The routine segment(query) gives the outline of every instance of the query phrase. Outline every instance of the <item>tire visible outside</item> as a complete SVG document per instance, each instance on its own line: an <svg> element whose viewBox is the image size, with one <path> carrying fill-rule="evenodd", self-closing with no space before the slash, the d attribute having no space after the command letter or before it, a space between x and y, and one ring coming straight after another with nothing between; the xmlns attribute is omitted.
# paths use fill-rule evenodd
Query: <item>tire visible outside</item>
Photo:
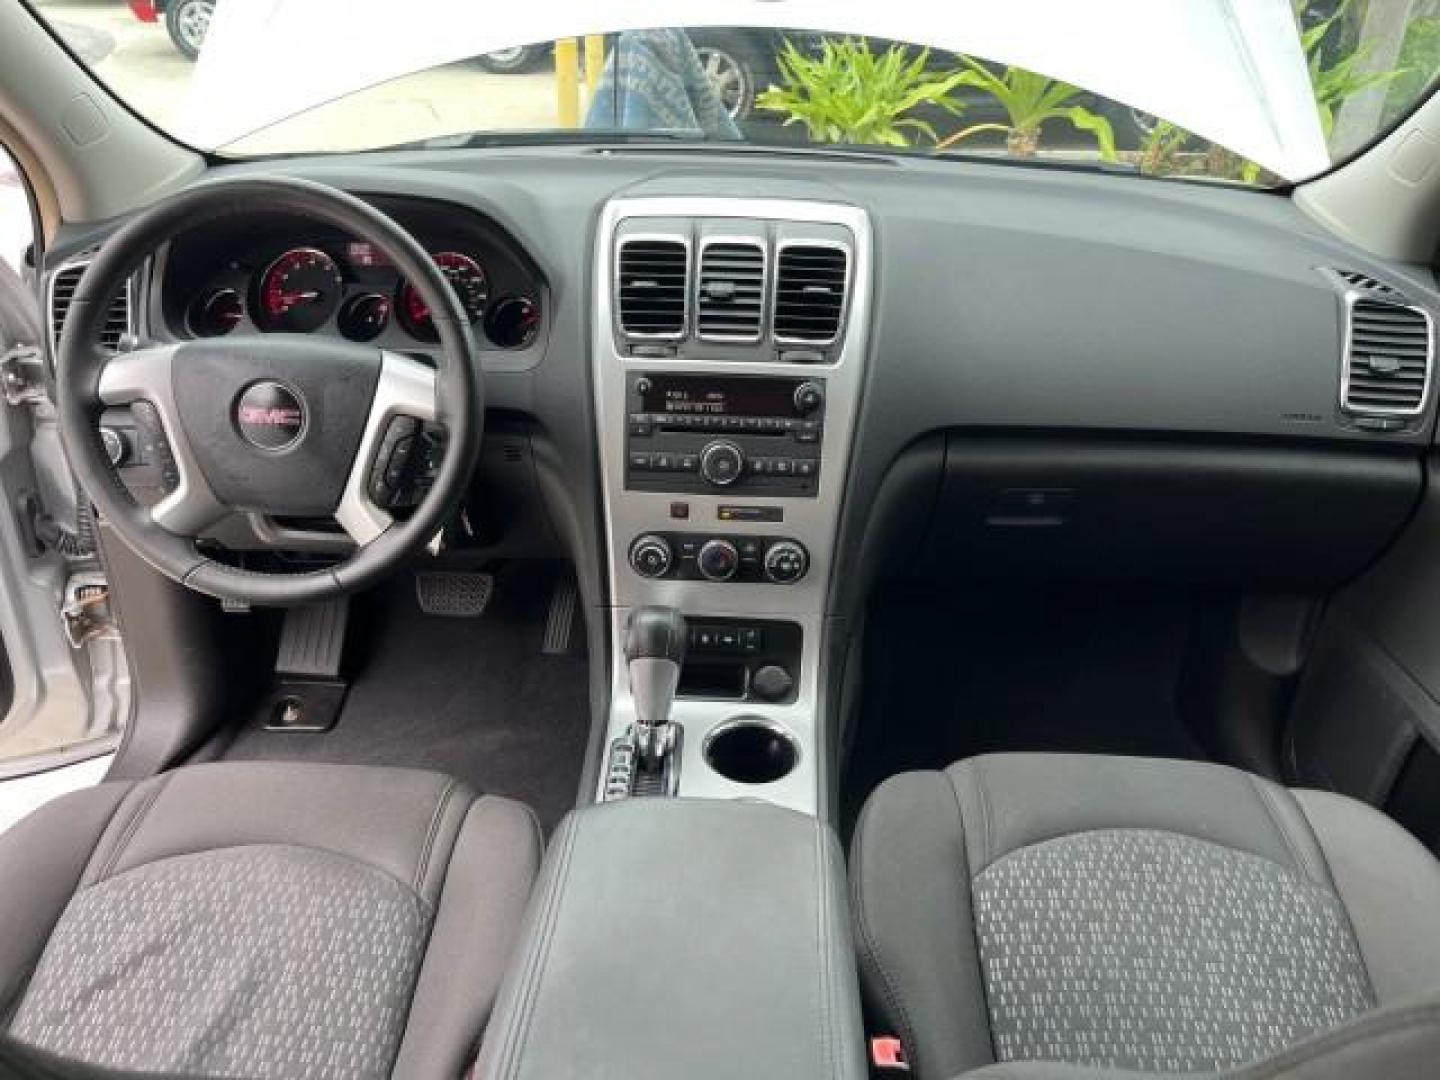
<svg viewBox="0 0 1440 1080"><path fill-rule="evenodd" d="M215 9L215 0L176 0L166 10L166 27L174 45L183 55L192 60L198 58Z"/></svg>
<svg viewBox="0 0 1440 1080"><path fill-rule="evenodd" d="M544 57L546 51L543 45L527 45L500 50L478 57L476 62L485 71L496 74L516 74L526 72L536 67Z"/></svg>
<svg viewBox="0 0 1440 1080"><path fill-rule="evenodd" d="M729 115L738 123L749 119L754 109L760 72L754 51L744 43L727 36L701 37L694 42L701 65Z"/></svg>

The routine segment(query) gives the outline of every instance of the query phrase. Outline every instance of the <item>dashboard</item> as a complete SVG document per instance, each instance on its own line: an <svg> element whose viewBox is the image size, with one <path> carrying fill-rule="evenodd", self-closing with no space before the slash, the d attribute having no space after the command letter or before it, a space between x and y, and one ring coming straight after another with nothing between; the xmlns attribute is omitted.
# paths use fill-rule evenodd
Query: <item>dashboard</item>
<svg viewBox="0 0 1440 1080"><path fill-rule="evenodd" d="M171 245L162 267L161 312L166 329L177 339L222 337L234 333L300 333L329 335L399 351L428 353L439 342L425 303L376 247L315 223L260 211L237 224L226 220L184 234ZM535 346L544 326L544 285L527 254L486 218L418 200L374 200L420 240L454 289L483 348L522 351Z"/></svg>

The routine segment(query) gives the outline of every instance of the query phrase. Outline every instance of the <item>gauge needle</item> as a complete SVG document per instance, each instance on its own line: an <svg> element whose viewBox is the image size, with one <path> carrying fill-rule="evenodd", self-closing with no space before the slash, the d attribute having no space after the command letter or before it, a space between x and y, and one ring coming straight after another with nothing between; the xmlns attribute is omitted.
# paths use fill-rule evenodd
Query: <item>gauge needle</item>
<svg viewBox="0 0 1440 1080"><path fill-rule="evenodd" d="M278 298L281 304L286 307L291 307L298 303L311 301L318 299L321 295L320 290L311 290L292 293L282 293Z"/></svg>

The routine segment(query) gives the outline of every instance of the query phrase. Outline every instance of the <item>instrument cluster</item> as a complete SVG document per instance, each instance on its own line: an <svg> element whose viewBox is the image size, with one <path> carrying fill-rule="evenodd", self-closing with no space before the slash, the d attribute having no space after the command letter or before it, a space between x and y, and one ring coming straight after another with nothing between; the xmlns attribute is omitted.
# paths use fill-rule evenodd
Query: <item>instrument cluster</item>
<svg viewBox="0 0 1440 1080"><path fill-rule="evenodd" d="M211 338L237 333L331 333L352 341L402 349L437 345L438 336L426 302L375 245L312 227L310 232L260 228L260 234L188 237L178 241L165 276L165 304L171 329L178 337ZM507 249L485 230L474 227L458 235L438 237L416 232L455 293L481 343L503 349L526 349L535 342L542 326L541 292L522 255ZM199 288L187 289L186 284L199 281ZM217 266L216 251L224 252Z"/></svg>

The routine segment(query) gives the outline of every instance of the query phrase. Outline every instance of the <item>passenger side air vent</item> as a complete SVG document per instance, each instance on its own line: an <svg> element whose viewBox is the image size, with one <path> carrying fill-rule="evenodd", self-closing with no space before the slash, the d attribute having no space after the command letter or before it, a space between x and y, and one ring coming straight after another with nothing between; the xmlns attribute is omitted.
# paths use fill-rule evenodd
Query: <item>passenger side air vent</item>
<svg viewBox="0 0 1440 1080"><path fill-rule="evenodd" d="M1347 339L1342 378L1342 405L1349 412L1382 416L1413 416L1424 409L1433 362L1433 329L1430 316L1422 309L1367 296L1347 296Z"/></svg>
<svg viewBox="0 0 1440 1080"><path fill-rule="evenodd" d="M777 281L773 325L776 342L818 345L830 344L838 338L845 308L849 274L849 253L840 246L809 244L791 244L781 248L778 256Z"/></svg>
<svg viewBox="0 0 1440 1080"><path fill-rule="evenodd" d="M766 267L766 255L763 246L750 242L716 241L702 245L696 291L697 334L704 339L737 342L753 342L760 340L763 314Z"/></svg>
<svg viewBox="0 0 1440 1080"><path fill-rule="evenodd" d="M677 339L683 337L687 320L687 302L689 271L689 243L681 238L637 238L622 240L618 257L618 315L621 329L628 337L650 339Z"/></svg>
<svg viewBox="0 0 1440 1080"><path fill-rule="evenodd" d="M1404 296L1395 288L1369 275L1354 271L1339 270L1335 271L1347 284L1377 296L1397 302L1404 302Z"/></svg>
<svg viewBox="0 0 1440 1080"><path fill-rule="evenodd" d="M68 310L88 263L70 263L56 272L51 281L50 310L52 345L57 347ZM111 302L100 338L102 347L111 354L118 352L123 337L129 332L131 320L130 303L130 284L126 285Z"/></svg>

